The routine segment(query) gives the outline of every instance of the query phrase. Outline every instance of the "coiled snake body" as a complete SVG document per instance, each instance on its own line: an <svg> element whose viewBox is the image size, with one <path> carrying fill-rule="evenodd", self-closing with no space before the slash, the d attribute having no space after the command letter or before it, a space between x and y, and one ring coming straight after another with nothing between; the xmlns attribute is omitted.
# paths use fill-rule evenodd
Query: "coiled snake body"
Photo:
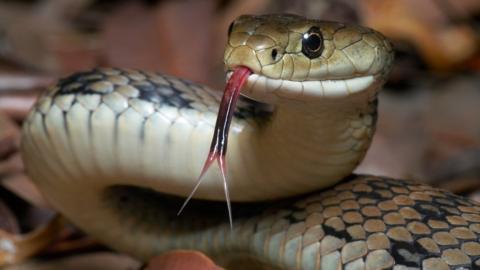
<svg viewBox="0 0 480 270"><path fill-rule="evenodd" d="M247 66L252 72L242 93L250 98L241 99L232 126L228 157L230 194L233 201L234 223L232 232L224 215L223 188L216 169L210 170L195 195L195 199L179 218L175 214L181 202L180 196L188 195L199 173L210 143L220 94L205 87L185 80L158 74L131 70L101 69L75 74L60 81L41 97L25 122L23 129L22 152L29 174L54 206L77 225L114 248L144 259L170 249L200 249L215 258L240 257L271 266L288 269L401 269L420 268L429 269L480 268L480 205L444 191L419 184L379 177L349 175L362 159L371 141L376 121L376 94L385 80L394 56L390 44L381 34L364 27L312 20L292 15L240 16L230 27L225 62L228 74L237 66Z"/></svg>

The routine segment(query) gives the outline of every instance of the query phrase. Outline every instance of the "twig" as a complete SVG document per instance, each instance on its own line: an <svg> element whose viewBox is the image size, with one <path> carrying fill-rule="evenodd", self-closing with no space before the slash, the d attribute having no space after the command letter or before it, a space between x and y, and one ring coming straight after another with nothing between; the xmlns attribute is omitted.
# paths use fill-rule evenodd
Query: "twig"
<svg viewBox="0 0 480 270"><path fill-rule="evenodd" d="M62 217L57 216L45 225L31 232L24 235L16 235L8 233L0 229L0 266L16 263L20 262L37 254L43 250L57 239L59 233L64 226L64 221Z"/></svg>
<svg viewBox="0 0 480 270"><path fill-rule="evenodd" d="M54 80L50 77L33 75L9 74L0 74L0 92L6 91L30 90L36 88L41 88L45 87L50 84Z"/></svg>

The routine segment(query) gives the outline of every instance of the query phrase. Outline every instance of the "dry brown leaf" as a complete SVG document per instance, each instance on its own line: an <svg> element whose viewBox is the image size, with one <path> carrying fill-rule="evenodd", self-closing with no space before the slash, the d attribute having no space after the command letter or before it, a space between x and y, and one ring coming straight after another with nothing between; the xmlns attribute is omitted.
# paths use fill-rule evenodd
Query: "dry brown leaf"
<svg viewBox="0 0 480 270"><path fill-rule="evenodd" d="M51 209L51 207L47 201L45 200L43 196L38 189L33 183L30 178L23 173L18 173L16 174L8 175L1 180L1 184L7 189L19 197L33 205L40 208L44 208Z"/></svg>
<svg viewBox="0 0 480 270"><path fill-rule="evenodd" d="M223 269L218 266L210 259L202 253L195 251L180 250L176 250L162 254L151 259L148 265L144 270L161 270L165 269L174 270L190 270L194 269L199 270L219 270Z"/></svg>
<svg viewBox="0 0 480 270"><path fill-rule="evenodd" d="M24 235L11 234L5 231L0 231L0 237L2 245L0 247L0 267L6 265L21 262L39 253L56 240L60 232L64 225L64 220L59 215L45 225L31 232Z"/></svg>
<svg viewBox="0 0 480 270"><path fill-rule="evenodd" d="M73 69L85 67L85 63L89 64L96 63L96 54L93 58L89 56L90 51L95 51L96 47L90 36L81 33L72 26L70 19L76 12L80 12L91 0L66 1L63 0L59 1L46 1L30 5L24 4L0 2L0 10L2 41L8 46L3 46L0 54L4 57L12 60L24 66L34 67L38 70L59 72L67 68Z"/></svg>
<svg viewBox="0 0 480 270"><path fill-rule="evenodd" d="M7 67L0 65L0 112L1 112L14 120L19 122L25 118L28 112L34 103L38 95L49 85L53 82L53 78L48 76L43 76L34 74L30 74L23 71L9 71Z"/></svg>
<svg viewBox="0 0 480 270"><path fill-rule="evenodd" d="M13 120L20 121L24 119L37 98L37 93L33 93L29 94L24 94L18 95L10 94L0 95L0 111L2 111L6 114L10 116Z"/></svg>
<svg viewBox="0 0 480 270"><path fill-rule="evenodd" d="M14 215L5 203L0 199L0 229L9 233L15 234L19 233L20 229L17 221L15 216Z"/></svg>
<svg viewBox="0 0 480 270"><path fill-rule="evenodd" d="M151 9L137 2L130 2L120 6L105 18L101 37L106 48L104 56L108 65L159 71L173 75L197 81L204 82L208 77L211 65L217 60L221 63L221 59L211 59L212 31L215 3L214 1L168 1L162 2Z"/></svg>
<svg viewBox="0 0 480 270"><path fill-rule="evenodd" d="M0 111L0 184L21 198L35 206L43 208L49 208L49 206L46 202L43 197L25 173L23 164L19 150L20 140L20 128L6 115Z"/></svg>
<svg viewBox="0 0 480 270"><path fill-rule="evenodd" d="M124 255L121 255L110 252L95 252L97 253L81 254L62 258L58 258L54 260L38 261L31 260L23 263L7 267L3 270L135 270L139 269L141 263L131 258Z"/></svg>
<svg viewBox="0 0 480 270"><path fill-rule="evenodd" d="M468 24L453 24L450 19L447 13L438 5L440 1L392 0L388 1L378 0L359 1L360 13L363 18L363 23L381 32L387 36L395 40L406 40L414 45L424 59L433 69L440 70L450 70L455 68L460 64L471 58L478 50L477 38L473 29Z"/></svg>
<svg viewBox="0 0 480 270"><path fill-rule="evenodd" d="M51 83L53 80L51 77L28 74L6 73L2 72L0 74L0 93L7 91L24 91L44 87Z"/></svg>
<svg viewBox="0 0 480 270"><path fill-rule="evenodd" d="M19 162L19 158L15 155L18 151L20 139L20 131L18 126L4 113L0 110L0 179L5 176L22 170L23 166Z"/></svg>

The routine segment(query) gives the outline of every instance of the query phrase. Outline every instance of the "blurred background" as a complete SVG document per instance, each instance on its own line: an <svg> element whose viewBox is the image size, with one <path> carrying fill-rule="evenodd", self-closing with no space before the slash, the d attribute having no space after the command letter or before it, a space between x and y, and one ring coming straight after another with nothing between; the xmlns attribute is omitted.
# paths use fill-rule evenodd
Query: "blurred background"
<svg viewBox="0 0 480 270"><path fill-rule="evenodd" d="M396 62L390 79L380 96L380 118L373 144L358 172L413 179L428 183L480 201L480 1L476 0L274 0L152 0L136 1L106 0L0 0L0 266L14 263L6 269L139 269L140 263L128 257L114 253L58 218L25 175L19 152L19 131L22 120L38 95L48 85L60 77L73 72L99 66L125 67L159 71L204 83L214 88L223 89L224 79L222 59L227 29L231 21L240 14L293 13L317 19L359 23L380 31L392 40L396 49ZM147 269L157 269L153 261ZM207 259L197 254L200 260Z"/></svg>

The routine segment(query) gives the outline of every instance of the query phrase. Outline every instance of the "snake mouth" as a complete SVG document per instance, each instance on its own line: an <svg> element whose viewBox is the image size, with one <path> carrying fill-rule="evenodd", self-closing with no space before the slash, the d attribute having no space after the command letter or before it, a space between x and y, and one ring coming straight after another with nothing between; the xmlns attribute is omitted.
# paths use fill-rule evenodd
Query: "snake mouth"
<svg viewBox="0 0 480 270"><path fill-rule="evenodd" d="M310 102L312 98L340 98L345 97L368 90L375 84L376 80L375 75L367 75L343 79L335 79L300 81L296 81L280 79L276 79L253 73L249 77L241 93L254 99L258 96L263 100L264 98L272 95L276 98L284 98L302 101L308 99ZM232 71L227 71L227 80L232 76Z"/></svg>

